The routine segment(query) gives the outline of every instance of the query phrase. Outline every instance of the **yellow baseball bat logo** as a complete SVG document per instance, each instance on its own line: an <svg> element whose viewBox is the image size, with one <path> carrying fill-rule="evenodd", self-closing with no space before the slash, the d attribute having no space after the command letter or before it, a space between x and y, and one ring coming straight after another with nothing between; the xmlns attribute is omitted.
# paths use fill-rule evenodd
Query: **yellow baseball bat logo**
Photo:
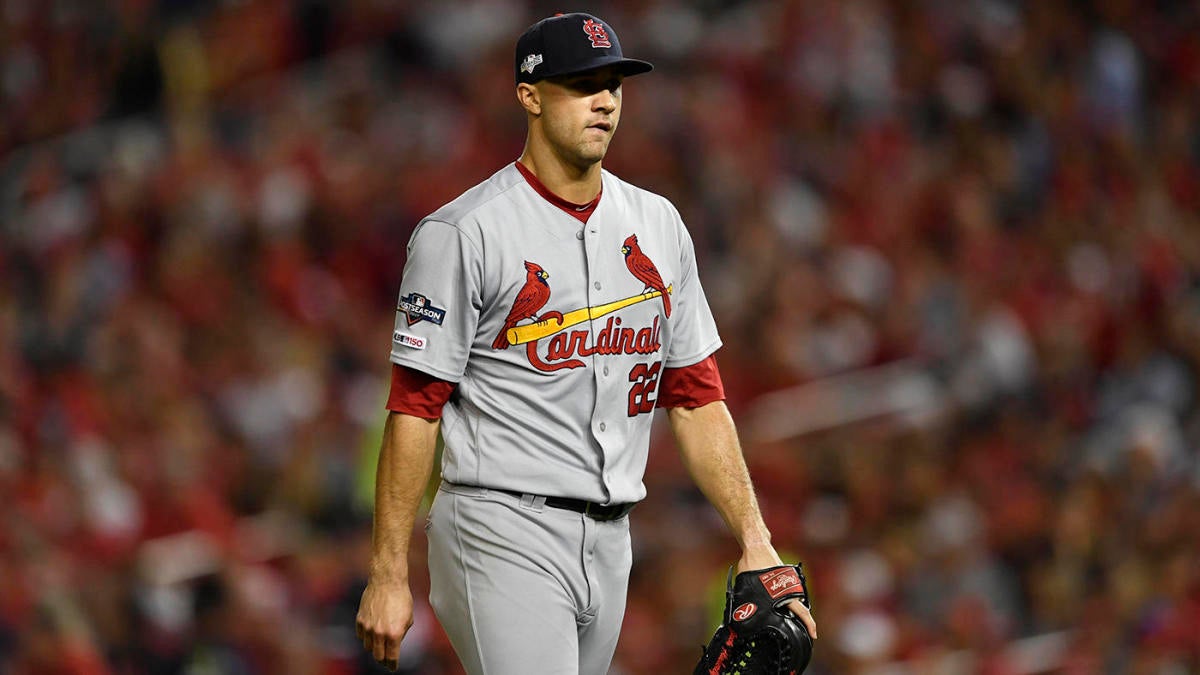
<svg viewBox="0 0 1200 675"><path fill-rule="evenodd" d="M561 325L556 319L547 320L515 327L508 330L506 335L511 346L539 340L588 320L593 320L629 306L657 298L663 294L659 291L650 291L594 307L586 307L577 309L564 314ZM673 293L673 285L667 287L667 294Z"/></svg>

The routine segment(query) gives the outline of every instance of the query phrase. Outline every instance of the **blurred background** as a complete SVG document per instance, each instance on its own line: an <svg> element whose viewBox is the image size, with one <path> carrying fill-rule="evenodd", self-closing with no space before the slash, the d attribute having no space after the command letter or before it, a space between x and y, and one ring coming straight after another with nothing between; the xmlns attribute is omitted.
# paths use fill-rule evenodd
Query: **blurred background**
<svg viewBox="0 0 1200 675"><path fill-rule="evenodd" d="M356 673L374 670L352 634L369 548L371 485L386 396L391 325L407 239L418 219L517 157L525 134L512 86L512 46L523 27L555 11L590 10L613 24L628 54L655 62L656 71L626 84L624 119L605 167L677 203L696 240L702 276L726 343L719 362L775 544L809 569L821 637L811 673L1125 673L1175 675L1200 671L1200 5L1172 0L1025 1L1001 0L608 1L582 6L515 0L426 2L395 0L3 0L0 4L0 620L0 673ZM686 476L660 418L647 475L649 498L634 513L635 569L614 675L688 673L713 628L725 572L737 548ZM425 604L403 648L402 673L435 675L461 672ZM416 535L415 595L425 595L424 538Z"/></svg>

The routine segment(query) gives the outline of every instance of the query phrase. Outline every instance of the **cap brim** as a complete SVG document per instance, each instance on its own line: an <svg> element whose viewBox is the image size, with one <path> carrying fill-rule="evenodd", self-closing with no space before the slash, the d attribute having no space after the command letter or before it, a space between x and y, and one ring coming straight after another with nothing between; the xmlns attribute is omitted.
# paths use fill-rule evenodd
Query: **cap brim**
<svg viewBox="0 0 1200 675"><path fill-rule="evenodd" d="M649 72L653 69L653 65L648 62L634 59L624 58L614 63L620 73L626 76L631 76Z"/></svg>
<svg viewBox="0 0 1200 675"><path fill-rule="evenodd" d="M566 71L546 74L542 75L539 79L547 79L585 73L608 67L612 67L626 77L650 72L654 68L651 63L635 59L623 58L602 57Z"/></svg>

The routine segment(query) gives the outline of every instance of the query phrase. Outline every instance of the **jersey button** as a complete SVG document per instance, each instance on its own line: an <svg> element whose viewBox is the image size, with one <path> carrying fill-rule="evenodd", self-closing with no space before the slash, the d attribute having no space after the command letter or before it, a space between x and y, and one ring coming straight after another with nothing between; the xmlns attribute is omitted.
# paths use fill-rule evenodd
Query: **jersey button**
<svg viewBox="0 0 1200 675"><path fill-rule="evenodd" d="M602 371L605 376L609 375L609 370L608 366L605 366Z"/></svg>
<svg viewBox="0 0 1200 675"><path fill-rule="evenodd" d="M606 425L603 421L599 424L599 428L602 432L606 430Z"/></svg>
<svg viewBox="0 0 1200 675"><path fill-rule="evenodd" d="M583 230L579 230L576 234L576 238L579 240L583 240L584 238L584 234Z"/></svg>
<svg viewBox="0 0 1200 675"><path fill-rule="evenodd" d="M601 284L599 281L595 281L597 282L594 282L594 287L596 290L600 290L601 288Z"/></svg>

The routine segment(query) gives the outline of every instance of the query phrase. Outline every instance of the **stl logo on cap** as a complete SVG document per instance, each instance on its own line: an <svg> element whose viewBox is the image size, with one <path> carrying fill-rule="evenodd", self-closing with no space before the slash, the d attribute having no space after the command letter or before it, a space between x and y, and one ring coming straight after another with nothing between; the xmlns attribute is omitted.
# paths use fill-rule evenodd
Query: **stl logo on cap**
<svg viewBox="0 0 1200 675"><path fill-rule="evenodd" d="M592 48L610 48L612 45L604 25L590 18L583 23L583 31L588 35Z"/></svg>

